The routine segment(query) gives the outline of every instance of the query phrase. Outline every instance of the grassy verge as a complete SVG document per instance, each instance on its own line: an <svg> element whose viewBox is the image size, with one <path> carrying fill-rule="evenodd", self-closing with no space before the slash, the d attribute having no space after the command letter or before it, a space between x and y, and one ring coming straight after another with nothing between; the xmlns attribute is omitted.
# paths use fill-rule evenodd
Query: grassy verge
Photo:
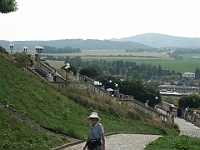
<svg viewBox="0 0 200 150"><path fill-rule="evenodd" d="M162 137L155 141L149 144L145 149L146 150L199 150L200 148L200 139L198 138L192 138L187 136L181 135L183 136L170 136Z"/></svg>

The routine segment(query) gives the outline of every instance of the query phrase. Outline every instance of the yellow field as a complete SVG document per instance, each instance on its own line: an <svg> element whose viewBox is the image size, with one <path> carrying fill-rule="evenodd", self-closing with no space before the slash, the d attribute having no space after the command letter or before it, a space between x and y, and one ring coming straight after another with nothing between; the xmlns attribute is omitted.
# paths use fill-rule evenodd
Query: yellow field
<svg viewBox="0 0 200 150"><path fill-rule="evenodd" d="M163 52L127 52L124 50L80 50L83 52L79 53L55 53L57 54L51 53L52 54L48 53L43 53L47 55L62 56L77 56L86 57L103 56L101 57L106 56L144 56L148 57L146 56L158 57L165 58L169 58L168 54L167 54Z"/></svg>
<svg viewBox="0 0 200 150"><path fill-rule="evenodd" d="M164 52L127 52L124 50L81 50L81 53L45 53L45 49L43 54L42 52L43 55L63 56L71 56L71 57L75 56L88 57L105 57L112 56L110 57L116 56L114 57L123 56L130 56L130 57L134 56L138 57L137 56L149 57L147 56L156 57L165 58L169 58L168 54ZM30 55L36 54L36 51L34 50L28 50L27 54L32 54ZM13 50L13 52L20 52L23 50Z"/></svg>
<svg viewBox="0 0 200 150"><path fill-rule="evenodd" d="M46 60L46 62L50 64L50 66L54 67L55 68L59 68L59 69L66 64L64 64L64 61L56 61L50 60Z"/></svg>

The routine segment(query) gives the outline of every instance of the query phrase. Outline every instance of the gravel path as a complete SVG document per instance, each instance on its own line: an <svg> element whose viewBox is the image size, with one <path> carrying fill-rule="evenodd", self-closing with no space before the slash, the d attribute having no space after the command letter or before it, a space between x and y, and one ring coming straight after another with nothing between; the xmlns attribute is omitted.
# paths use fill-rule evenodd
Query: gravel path
<svg viewBox="0 0 200 150"><path fill-rule="evenodd" d="M116 134L114 135L106 136L106 150L142 150L144 149L146 145L160 137L162 136L158 135L152 135L134 134ZM69 147L62 149L64 150L82 150L85 144L85 142L79 144Z"/></svg>
<svg viewBox="0 0 200 150"><path fill-rule="evenodd" d="M186 135L194 137L199 137L200 139L200 128L191 123L186 121L183 119L179 118L175 118L175 124L176 122L179 126L180 130L180 134L182 135Z"/></svg>

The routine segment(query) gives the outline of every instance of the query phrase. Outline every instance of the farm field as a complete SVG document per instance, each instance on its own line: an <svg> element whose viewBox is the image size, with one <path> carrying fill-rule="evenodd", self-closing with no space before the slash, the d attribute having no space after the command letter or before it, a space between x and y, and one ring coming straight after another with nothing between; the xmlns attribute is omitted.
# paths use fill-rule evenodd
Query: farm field
<svg viewBox="0 0 200 150"><path fill-rule="evenodd" d="M45 61L51 65L51 66L55 68L59 68L60 69L63 65L64 67L64 61L57 61L51 60L47 60Z"/></svg>
<svg viewBox="0 0 200 150"><path fill-rule="evenodd" d="M148 57L152 57L165 58L169 58L168 54L167 54L163 52L126 52L126 50L80 50L83 52L79 53L54 53L56 54L52 53L43 53L46 55L63 56L74 56L89 57L89 56L91 57L98 56L96 57L100 56L104 57L115 56L133 56L142 57L140 56L145 57L143 56Z"/></svg>
<svg viewBox="0 0 200 150"><path fill-rule="evenodd" d="M185 57L184 58L183 60L177 60L169 58L168 54L167 54L163 52L127 52L124 50L82 50L82 53L54 53L44 53L42 54L49 55L58 56L62 56L66 57L67 56L74 57L78 56L82 57L83 60L88 61L95 59L99 59L109 61L117 60L132 61L137 62L135 63L140 64L144 63L148 64L157 65L155 66L161 65L162 69L165 70L171 70L180 71L181 73L186 72L195 72L196 68L199 67L200 69L200 60L194 59L189 59L190 56L200 56L200 54L182 54L181 56ZM64 61L52 61L48 60L49 64L55 68L59 68L64 65ZM36 54L35 50L30 50L26 53L32 54Z"/></svg>
<svg viewBox="0 0 200 150"><path fill-rule="evenodd" d="M154 56L165 57L169 57L167 56L169 55L164 52L126 52L126 50L81 50L81 53L45 53L45 49L43 54L53 55L60 56L66 55L67 56L69 55L76 56L93 55L100 55L98 56L103 55L127 55L144 56ZM36 50L28 50L28 52L26 53L35 54L36 52ZM24 50L13 50L13 52L21 52ZM9 50L8 50L9 52L11 51Z"/></svg>
<svg viewBox="0 0 200 150"><path fill-rule="evenodd" d="M43 54L42 52L42 55L56 56L60 57L59 56L67 57L66 56L74 57L79 56L88 58L92 57L121 57L123 56L128 58L129 57L137 57L141 58L142 57L165 58L169 58L169 55L167 53L163 52L126 52L126 50L81 50L81 53L45 53L45 49ZM34 50L28 50L27 53L32 55L36 54L36 51ZM16 52L21 52L24 50L13 50L14 54Z"/></svg>
<svg viewBox="0 0 200 150"><path fill-rule="evenodd" d="M133 59L126 59L119 57L115 58L117 59L111 58L113 59L108 59L104 57L100 58L108 61L115 60L122 60L127 61L127 60L136 62L138 64L147 63L145 64L150 64L158 66L161 65L162 69L165 70L175 70L176 72L180 71L181 73L186 72L195 72L196 68L199 67L200 69L200 60L183 60L165 59ZM47 60L48 63L52 66L56 68L59 68L64 65L64 61L57 61ZM97 59L96 56L95 58L87 59L82 58L84 59L82 60L90 60Z"/></svg>
<svg viewBox="0 0 200 150"><path fill-rule="evenodd" d="M180 56L181 56L185 59L190 59L190 57L196 57L200 58L200 53L194 53L190 54L180 54Z"/></svg>

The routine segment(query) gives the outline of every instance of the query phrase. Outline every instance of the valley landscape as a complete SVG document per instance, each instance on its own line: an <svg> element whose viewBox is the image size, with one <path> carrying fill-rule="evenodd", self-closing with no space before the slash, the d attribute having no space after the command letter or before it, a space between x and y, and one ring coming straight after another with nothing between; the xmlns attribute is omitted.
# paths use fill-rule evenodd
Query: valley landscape
<svg viewBox="0 0 200 150"><path fill-rule="evenodd" d="M99 149L106 150L200 150L200 47L199 16L200 12L198 0L191 1L185 0L169 0L165 1L153 0L144 0L140 1L134 0L97 1L85 0L68 1L64 0L54 1L28 0L0 0L0 65L0 150L85 150L91 148L86 147L86 141L97 139L93 133L103 140L98 145ZM102 132L95 130L89 131L94 128L100 127ZM97 124L99 120L104 128Z"/></svg>

